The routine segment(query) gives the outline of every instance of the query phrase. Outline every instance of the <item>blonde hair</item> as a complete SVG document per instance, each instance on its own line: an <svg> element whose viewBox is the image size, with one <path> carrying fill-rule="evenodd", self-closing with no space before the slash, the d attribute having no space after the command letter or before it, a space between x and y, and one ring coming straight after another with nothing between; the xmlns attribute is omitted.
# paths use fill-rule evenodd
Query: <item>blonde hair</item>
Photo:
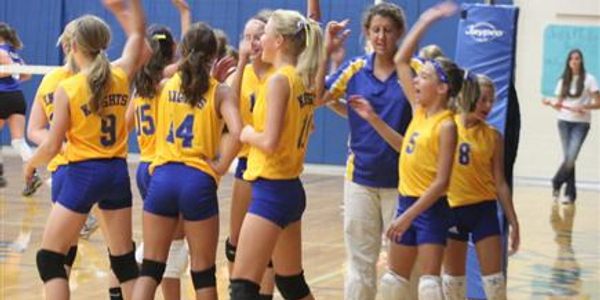
<svg viewBox="0 0 600 300"><path fill-rule="evenodd" d="M445 56L442 50L439 46L434 44L430 44L420 49L419 53L419 57L427 59L434 59L438 57L443 57Z"/></svg>
<svg viewBox="0 0 600 300"><path fill-rule="evenodd" d="M73 72L77 72L78 70L77 66L71 53L71 44L73 40L73 36L76 26L75 21L70 21L65 27L61 35L58 37L56 45L61 47L65 55L64 60L65 65L69 70Z"/></svg>
<svg viewBox="0 0 600 300"><path fill-rule="evenodd" d="M111 33L107 24L101 19L95 16L89 15L85 15L74 20L74 28L72 39L82 53L92 59L92 62L86 79L92 95L89 104L91 111L97 114L101 114L102 107L101 102L107 95L111 85L112 80L110 62L107 57L105 52L111 40Z"/></svg>
<svg viewBox="0 0 600 300"><path fill-rule="evenodd" d="M321 29L317 22L306 18L301 14L295 11L289 10L275 10L271 16L272 23L276 32L284 37L284 39L290 42L288 49L294 55L298 57L296 68L298 73L302 79L306 88L309 90L313 88L314 84L314 78L317 72L319 62L324 58L323 37Z"/></svg>
<svg viewBox="0 0 600 300"><path fill-rule="evenodd" d="M496 89L495 90L495 85L491 78L483 74L477 74L477 82L481 90L485 87L487 87L491 89L492 90L492 94L495 95Z"/></svg>

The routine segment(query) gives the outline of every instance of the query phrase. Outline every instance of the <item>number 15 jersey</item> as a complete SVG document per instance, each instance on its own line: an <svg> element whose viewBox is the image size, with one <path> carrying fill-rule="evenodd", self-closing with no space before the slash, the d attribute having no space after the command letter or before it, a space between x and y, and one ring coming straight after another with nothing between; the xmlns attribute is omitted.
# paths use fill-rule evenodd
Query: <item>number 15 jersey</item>
<svg viewBox="0 0 600 300"><path fill-rule="evenodd" d="M185 101L185 97L181 90L182 79L180 73L176 73L164 86L159 99L156 138L156 157L150 168L151 174L155 167L171 162L178 162L197 169L208 174L218 181L219 177L209 165L209 161L216 158L223 128L223 121L219 115L215 95L219 84L215 79L210 78L209 87L195 107Z"/></svg>
<svg viewBox="0 0 600 300"><path fill-rule="evenodd" d="M248 159L248 167L244 175L244 180L254 180L258 178L272 179L272 180L297 178L302 173L305 154L308 143L308 138L313 129L314 94L307 93L306 89L301 78L297 73L296 68L292 66L284 66L275 71L271 78L280 74L287 78L290 89L290 94L288 99L279 142L273 154L268 154L256 147L251 146ZM266 98L268 83L261 86L256 99L256 103L252 114L254 127L257 132L262 132L266 129L267 112L269 104Z"/></svg>

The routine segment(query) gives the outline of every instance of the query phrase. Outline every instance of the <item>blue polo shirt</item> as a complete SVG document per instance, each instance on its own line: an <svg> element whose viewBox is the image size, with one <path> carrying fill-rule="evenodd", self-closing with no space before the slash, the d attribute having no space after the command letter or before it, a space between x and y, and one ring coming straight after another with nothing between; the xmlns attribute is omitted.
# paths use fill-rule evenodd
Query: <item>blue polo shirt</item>
<svg viewBox="0 0 600 300"><path fill-rule="evenodd" d="M5 77L0 77L0 92L11 92L20 90L19 81L14 78L14 77L9 75ZM7 44L0 44L0 49L6 51L9 55L13 63L21 64L24 62L17 53L15 49L11 46Z"/></svg>
<svg viewBox="0 0 600 300"><path fill-rule="evenodd" d="M385 81L381 81L374 76L374 63L375 53L354 58L342 66L326 79L326 89L337 99L356 95L360 95L367 99L380 118L396 131L404 134L412 117L412 110L398 82L396 71L391 74ZM346 178L358 184L371 187L386 188L393 188L398 186L398 163L399 155L374 129L370 124L359 116L352 108L348 107L348 118L350 129L349 151L347 161Z"/></svg>

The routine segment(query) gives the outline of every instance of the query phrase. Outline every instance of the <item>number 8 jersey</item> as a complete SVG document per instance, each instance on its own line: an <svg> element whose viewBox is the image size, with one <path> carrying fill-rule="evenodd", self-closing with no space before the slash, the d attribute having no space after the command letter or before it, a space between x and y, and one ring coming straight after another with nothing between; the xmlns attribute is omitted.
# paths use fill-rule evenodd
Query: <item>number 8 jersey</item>
<svg viewBox="0 0 600 300"><path fill-rule="evenodd" d="M493 173L493 160L496 147L496 138L499 133L492 127L484 122L480 122L476 125L470 128L465 127L460 115L455 115L455 121L457 128L457 149L453 165L452 176L448 192L448 200L451 207L456 207L474 204L484 201L495 200L497 195Z"/></svg>
<svg viewBox="0 0 600 300"><path fill-rule="evenodd" d="M202 100L193 107L185 101L185 97L181 90L181 76L178 72L163 87L158 104L158 114L156 127L156 156L150 168L151 174L155 167L171 162L180 163L196 168L210 175L217 181L219 177L207 163L217 157L223 126L223 122L218 112L215 96L219 82L210 77L209 89L204 93Z"/></svg>
<svg viewBox="0 0 600 300"><path fill-rule="evenodd" d="M65 156L69 162L74 162L95 159L126 158L127 154L127 133L125 121L125 114L129 98L129 82L126 74L122 69L111 67L111 76L110 91L100 104L102 108L100 114L92 112L89 105L91 94L87 81L87 76L81 72L63 81L59 85L67 94L69 101L70 125L66 134L67 138L67 144L65 152Z"/></svg>
<svg viewBox="0 0 600 300"><path fill-rule="evenodd" d="M273 179L295 179L302 173L305 154L308 143L308 138L313 129L314 95L306 92L303 82L293 66L284 66L274 72L273 76L280 74L288 79L290 93L287 104L279 143L273 154L268 154L255 147L250 148L248 160L248 167L244 175L244 180L254 180L258 178ZM261 132L265 131L268 106L266 95L268 84L264 84L259 90L253 112L253 123L256 131Z"/></svg>

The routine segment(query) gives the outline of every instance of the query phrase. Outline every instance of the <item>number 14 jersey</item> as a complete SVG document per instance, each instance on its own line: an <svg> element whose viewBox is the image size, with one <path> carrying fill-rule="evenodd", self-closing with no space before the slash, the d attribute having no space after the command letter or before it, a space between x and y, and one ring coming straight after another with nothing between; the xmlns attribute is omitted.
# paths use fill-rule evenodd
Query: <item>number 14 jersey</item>
<svg viewBox="0 0 600 300"><path fill-rule="evenodd" d="M219 84L215 79L210 78L209 87L197 104L193 106L187 102L181 88L182 79L179 72L166 82L162 90L158 106L158 111L156 137L156 157L150 168L151 174L155 167L171 162L182 163L188 166L196 168L208 174L218 181L219 177L210 166L208 162L217 158L219 145L223 128L223 121L219 114L215 95Z"/></svg>

